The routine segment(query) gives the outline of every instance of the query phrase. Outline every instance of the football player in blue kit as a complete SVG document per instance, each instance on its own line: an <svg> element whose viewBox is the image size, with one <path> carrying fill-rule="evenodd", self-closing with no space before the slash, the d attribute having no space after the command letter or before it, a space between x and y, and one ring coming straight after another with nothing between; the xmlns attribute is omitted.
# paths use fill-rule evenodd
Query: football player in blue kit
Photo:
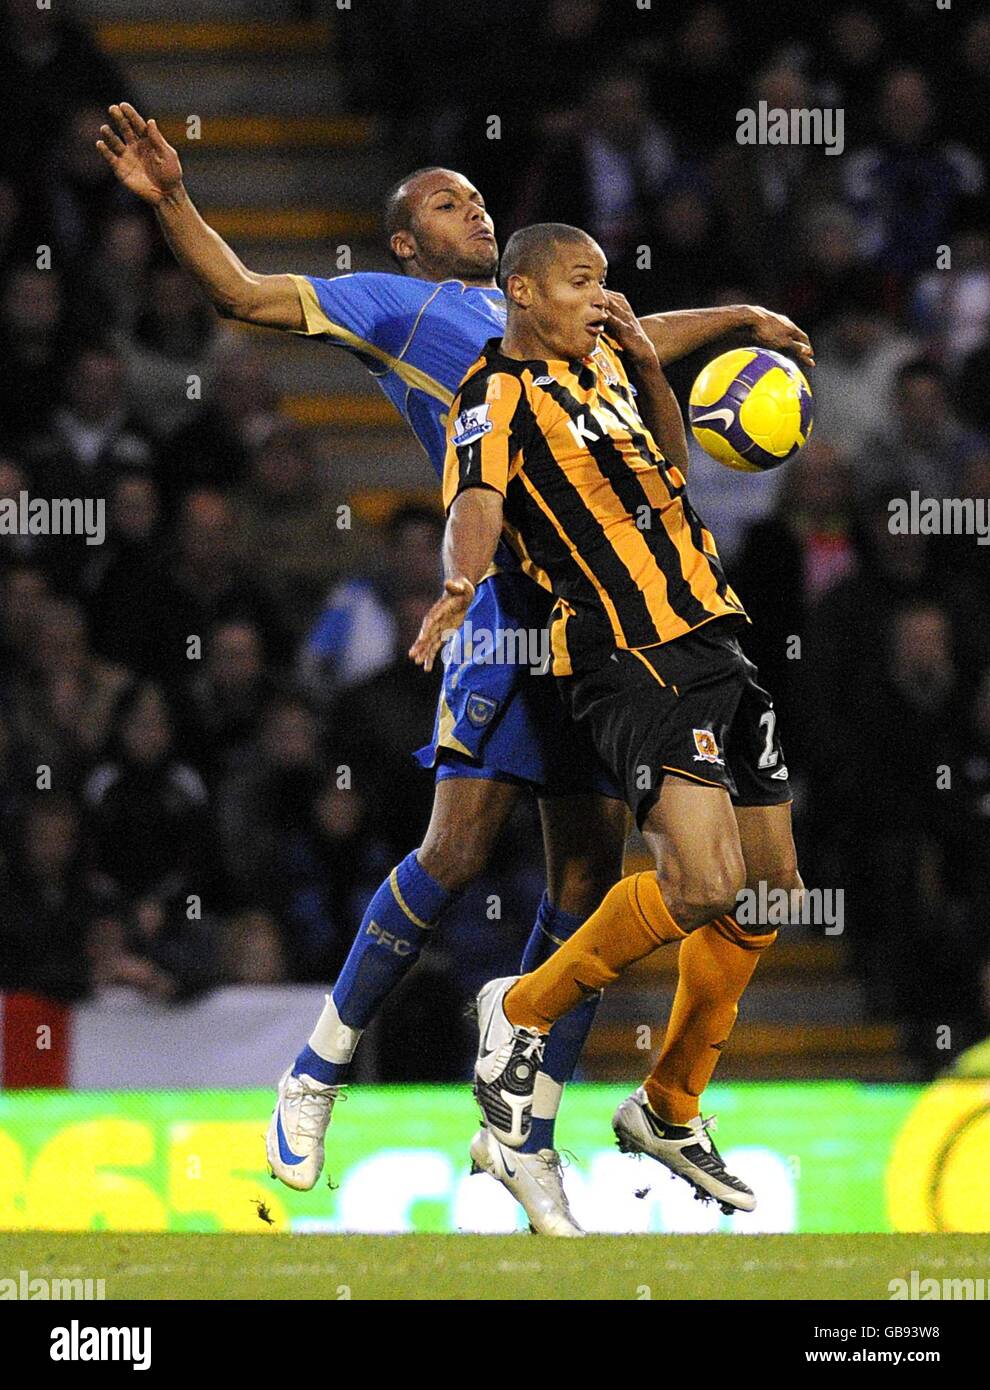
<svg viewBox="0 0 990 1390"><path fill-rule="evenodd" d="M307 1043L283 1075L266 1141L272 1173L292 1189L310 1190L322 1172L325 1134L361 1034L415 961L447 906L481 872L521 795L537 795L543 833L548 884L520 968L529 972L572 935L621 875L628 816L619 789L611 783L586 739L565 718L551 679L524 665L489 659L498 634L542 633L554 601L546 588L501 546L490 572L479 585L467 618L474 634L489 634L482 658L447 663L432 742L415 756L437 772L433 812L423 843L394 868L369 902L347 960ZM482 196L461 174L442 168L419 169L393 188L386 201L385 228L395 273L360 272L329 278L251 272L199 215L184 186L178 156L151 121L124 102L113 106L97 146L122 183L154 207L168 245L224 317L310 336L350 352L366 366L420 441L439 477L443 474L447 414L465 374L488 339L503 334L505 299L495 283L499 249ZM599 1001L592 996L553 1027L535 1089L531 1133L524 1150L504 1150L494 1138L474 1150L485 1154L484 1166L523 1206L532 1229L551 1235L581 1235L565 1198L553 1129L564 1086L574 1069ZM737 329L752 340L810 361L809 340L790 320L755 306L732 306L652 315L641 322L664 364Z"/></svg>

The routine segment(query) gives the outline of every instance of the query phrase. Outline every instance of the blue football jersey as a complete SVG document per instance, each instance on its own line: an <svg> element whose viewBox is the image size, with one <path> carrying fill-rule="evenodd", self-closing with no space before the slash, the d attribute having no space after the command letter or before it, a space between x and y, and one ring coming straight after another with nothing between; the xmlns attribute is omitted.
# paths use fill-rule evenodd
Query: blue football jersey
<svg viewBox="0 0 990 1390"><path fill-rule="evenodd" d="M502 336L505 326L505 301L501 290L466 286L459 280L432 282L390 273L360 272L327 279L295 275L307 326L298 332L321 338L354 354L371 372L390 401L409 424L442 480L444 463L446 414L469 367L477 360L487 339Z"/></svg>

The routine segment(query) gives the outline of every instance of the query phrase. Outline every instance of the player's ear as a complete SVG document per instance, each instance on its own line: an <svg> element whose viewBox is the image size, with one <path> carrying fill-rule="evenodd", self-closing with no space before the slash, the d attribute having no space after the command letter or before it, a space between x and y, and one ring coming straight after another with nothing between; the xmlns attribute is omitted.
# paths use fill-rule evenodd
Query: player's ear
<svg viewBox="0 0 990 1390"><path fill-rule="evenodd" d="M506 288L506 297L513 303L523 307L528 307L532 302L532 287L528 277L518 274L513 274L508 277Z"/></svg>
<svg viewBox="0 0 990 1390"><path fill-rule="evenodd" d="M405 262L414 258L418 249L412 233L407 230L401 230L394 233L390 240L390 247L393 253L400 261Z"/></svg>

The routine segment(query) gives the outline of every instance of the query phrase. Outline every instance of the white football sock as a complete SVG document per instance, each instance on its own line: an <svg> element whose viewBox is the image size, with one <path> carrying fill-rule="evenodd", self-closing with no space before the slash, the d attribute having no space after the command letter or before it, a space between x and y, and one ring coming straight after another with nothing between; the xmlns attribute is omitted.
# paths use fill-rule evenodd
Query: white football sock
<svg viewBox="0 0 990 1390"><path fill-rule="evenodd" d="M560 1107L564 1088L545 1072L539 1070L534 1080L532 1111L532 1119L554 1120Z"/></svg>
<svg viewBox="0 0 990 1390"><path fill-rule="evenodd" d="M351 1027L342 1023L331 995L326 995L324 1008L313 1032L308 1041L310 1048L325 1061L338 1064L344 1064L351 1061L363 1030Z"/></svg>

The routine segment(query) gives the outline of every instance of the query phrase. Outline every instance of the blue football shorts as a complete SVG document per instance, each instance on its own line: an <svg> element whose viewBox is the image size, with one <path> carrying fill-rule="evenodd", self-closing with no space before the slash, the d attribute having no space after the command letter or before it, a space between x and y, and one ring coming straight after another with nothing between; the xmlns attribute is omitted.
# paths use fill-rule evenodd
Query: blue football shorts
<svg viewBox="0 0 990 1390"><path fill-rule="evenodd" d="M413 755L423 767L436 769L437 780L453 777L483 778L526 785L543 797L595 793L622 799L622 791L601 762L587 730L574 723L566 711L556 680L548 671L549 621L554 599L519 570L503 570L481 582L458 637L444 651L444 675L432 740Z"/></svg>

